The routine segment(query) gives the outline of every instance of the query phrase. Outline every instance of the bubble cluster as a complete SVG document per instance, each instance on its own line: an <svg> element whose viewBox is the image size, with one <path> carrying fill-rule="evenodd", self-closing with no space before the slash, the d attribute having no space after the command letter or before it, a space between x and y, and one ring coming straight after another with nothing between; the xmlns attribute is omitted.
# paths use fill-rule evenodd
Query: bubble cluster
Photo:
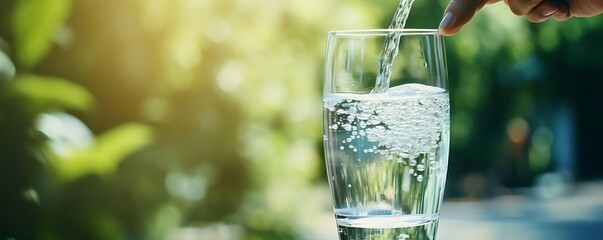
<svg viewBox="0 0 603 240"><path fill-rule="evenodd" d="M363 154L378 154L385 155L388 160L396 160L401 163L413 167L411 174L416 176L417 181L422 181L424 177L420 175L427 170L439 170L438 149L443 148L442 133L449 130L449 103L448 96L443 89L419 84L406 84L391 88L386 93L378 94L336 94L325 96L324 107L330 117L328 135L341 140L340 150Z"/></svg>

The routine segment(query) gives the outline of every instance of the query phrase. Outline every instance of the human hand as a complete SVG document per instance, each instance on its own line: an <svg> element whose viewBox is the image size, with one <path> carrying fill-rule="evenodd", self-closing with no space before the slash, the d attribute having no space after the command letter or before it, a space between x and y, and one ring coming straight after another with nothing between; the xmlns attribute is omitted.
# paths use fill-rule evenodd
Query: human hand
<svg viewBox="0 0 603 240"><path fill-rule="evenodd" d="M603 13L603 0L503 0L514 14L527 17L531 22L541 22L546 20L551 17L558 21L562 21L572 17L588 17L597 15ZM476 12L487 4L497 2L501 0L451 0L445 11L444 16L440 25L440 32L444 35L452 35L456 33L466 24L472 19Z"/></svg>

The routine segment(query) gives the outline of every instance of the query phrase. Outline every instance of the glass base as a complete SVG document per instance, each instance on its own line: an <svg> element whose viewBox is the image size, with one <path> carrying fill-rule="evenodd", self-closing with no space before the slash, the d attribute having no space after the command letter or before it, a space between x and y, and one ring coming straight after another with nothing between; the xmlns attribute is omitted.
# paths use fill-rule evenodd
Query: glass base
<svg viewBox="0 0 603 240"><path fill-rule="evenodd" d="M349 227L338 225L339 238L341 240L435 240L438 226L438 221L412 227L402 228L359 228Z"/></svg>

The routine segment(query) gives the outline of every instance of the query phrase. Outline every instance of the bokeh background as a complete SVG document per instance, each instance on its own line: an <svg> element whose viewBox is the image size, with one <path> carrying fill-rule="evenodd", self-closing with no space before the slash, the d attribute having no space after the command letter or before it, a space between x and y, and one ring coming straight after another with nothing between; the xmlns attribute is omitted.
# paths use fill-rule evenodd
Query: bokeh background
<svg viewBox="0 0 603 240"><path fill-rule="evenodd" d="M1 0L0 5L0 239L336 239L323 163L321 90L326 32L333 29L386 28L398 2L362 0L103 0ZM603 18L598 17L534 24L513 15L502 3L487 6L461 33L446 39L452 109L450 166L440 233L441 239L597 239L603 228L603 164L601 154L603 123ZM420 0L415 2L406 26L410 28L437 28L447 0Z"/></svg>

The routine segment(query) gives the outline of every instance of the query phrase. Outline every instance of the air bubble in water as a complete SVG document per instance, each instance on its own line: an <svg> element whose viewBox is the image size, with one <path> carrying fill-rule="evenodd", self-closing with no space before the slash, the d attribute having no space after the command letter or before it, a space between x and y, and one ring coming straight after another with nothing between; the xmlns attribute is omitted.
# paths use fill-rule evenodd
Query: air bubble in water
<svg viewBox="0 0 603 240"><path fill-rule="evenodd" d="M410 161L409 159L409 165L412 166L416 166L417 165L417 161L415 159L411 159Z"/></svg>
<svg viewBox="0 0 603 240"><path fill-rule="evenodd" d="M429 164L431 169L438 169L438 162L436 161L430 161Z"/></svg>
<svg viewBox="0 0 603 240"><path fill-rule="evenodd" d="M418 172L419 171L424 171L425 170L425 166L423 164L419 164L416 166Z"/></svg>
<svg viewBox="0 0 603 240"><path fill-rule="evenodd" d="M419 175L416 177L417 181L422 182L423 180L423 175Z"/></svg>

